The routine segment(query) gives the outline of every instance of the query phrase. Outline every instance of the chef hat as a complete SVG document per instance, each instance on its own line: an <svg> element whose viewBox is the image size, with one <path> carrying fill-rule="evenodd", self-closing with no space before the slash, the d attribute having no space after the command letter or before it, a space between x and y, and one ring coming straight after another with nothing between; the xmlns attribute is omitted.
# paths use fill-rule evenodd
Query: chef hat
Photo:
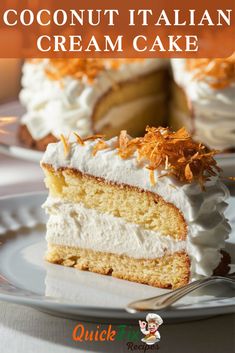
<svg viewBox="0 0 235 353"><path fill-rule="evenodd" d="M154 322L158 324L159 325L161 325L163 322L162 318L158 315L154 313L149 313L146 317L146 321L149 322Z"/></svg>

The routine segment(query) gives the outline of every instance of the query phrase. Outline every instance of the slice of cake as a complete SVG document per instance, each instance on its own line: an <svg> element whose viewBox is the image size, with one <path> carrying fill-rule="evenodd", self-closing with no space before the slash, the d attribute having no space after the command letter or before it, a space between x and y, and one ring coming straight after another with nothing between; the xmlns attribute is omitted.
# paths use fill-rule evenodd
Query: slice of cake
<svg viewBox="0 0 235 353"><path fill-rule="evenodd" d="M19 99L26 109L26 113L23 117L19 135L21 140L29 147L44 150L49 142L54 142L58 140L61 133L68 134L71 130L78 131L83 137L96 133L103 133L109 136L115 136L122 129L128 129L134 136L143 133L146 124L164 124L166 113L167 77L166 60L158 59L52 59L38 60L26 61L23 67L22 88ZM155 111L158 111L158 119L156 119Z"/></svg>
<svg viewBox="0 0 235 353"><path fill-rule="evenodd" d="M188 130L192 132L194 138L204 143L210 148L214 148L223 151L233 151L235 147L235 55L225 59L172 59L172 64L174 80L172 92L173 96L173 101L171 115L171 127L178 128L182 126L186 126Z"/></svg>
<svg viewBox="0 0 235 353"><path fill-rule="evenodd" d="M164 288L175 288L185 285L190 280L199 276L209 276L215 273L224 274L228 272L229 257L222 250L230 229L223 213L226 206L225 200L228 196L228 190L219 178L219 170L213 157L215 152L208 152L204 146L193 141L185 129L173 132L166 128L148 128L144 137L132 138L123 130L119 136L106 141L98 136L92 136L84 140L75 133L76 142L69 141L62 136L62 141L48 145L41 164L46 176L46 184L49 189L49 196L44 206L49 218L47 226L47 236L48 248L46 259L53 263L91 271Z"/></svg>

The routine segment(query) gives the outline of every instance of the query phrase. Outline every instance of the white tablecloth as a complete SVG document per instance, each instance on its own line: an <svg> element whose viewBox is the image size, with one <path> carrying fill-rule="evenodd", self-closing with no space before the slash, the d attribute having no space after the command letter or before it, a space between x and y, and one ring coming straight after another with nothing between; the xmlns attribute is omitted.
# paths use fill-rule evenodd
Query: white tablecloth
<svg viewBox="0 0 235 353"><path fill-rule="evenodd" d="M84 352L107 352L112 353L130 352L127 347L127 341L119 342L77 343L72 340L72 332L77 322L71 320L54 317L37 311L33 309L3 302L0 302L0 353L61 353ZM159 352L164 353L230 353L235 352L235 315L231 314L198 321L174 324L163 324L160 330L162 338L159 345ZM22 161L0 155L0 196L18 193L41 190L44 188L42 172L37 164ZM97 324L85 323L83 325L91 330L96 328ZM142 350L134 350L137 353Z"/></svg>

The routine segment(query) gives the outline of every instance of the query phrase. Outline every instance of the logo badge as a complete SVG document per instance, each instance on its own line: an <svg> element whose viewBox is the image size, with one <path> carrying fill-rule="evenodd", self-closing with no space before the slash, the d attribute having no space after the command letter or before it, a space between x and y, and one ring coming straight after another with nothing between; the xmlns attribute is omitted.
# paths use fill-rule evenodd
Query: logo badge
<svg viewBox="0 0 235 353"><path fill-rule="evenodd" d="M143 321L139 320L140 331L146 336L140 340L148 345L153 345L158 342L159 342L161 337L159 332L158 330L159 326L163 324L163 322L162 318L158 315L154 313L148 313L146 317L146 321Z"/></svg>

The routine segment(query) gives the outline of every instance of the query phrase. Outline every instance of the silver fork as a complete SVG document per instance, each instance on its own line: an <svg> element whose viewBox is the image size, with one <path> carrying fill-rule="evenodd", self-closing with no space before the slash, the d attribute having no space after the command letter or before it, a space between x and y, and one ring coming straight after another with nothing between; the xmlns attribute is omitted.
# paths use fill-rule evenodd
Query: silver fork
<svg viewBox="0 0 235 353"><path fill-rule="evenodd" d="M164 309L177 301L191 292L198 289L208 285L212 283L222 281L235 284L235 273L223 277L221 276L214 276L194 281L189 284L185 286L172 291L161 295L132 302L127 305L126 310L131 313L135 313L139 311L144 311L159 310Z"/></svg>

